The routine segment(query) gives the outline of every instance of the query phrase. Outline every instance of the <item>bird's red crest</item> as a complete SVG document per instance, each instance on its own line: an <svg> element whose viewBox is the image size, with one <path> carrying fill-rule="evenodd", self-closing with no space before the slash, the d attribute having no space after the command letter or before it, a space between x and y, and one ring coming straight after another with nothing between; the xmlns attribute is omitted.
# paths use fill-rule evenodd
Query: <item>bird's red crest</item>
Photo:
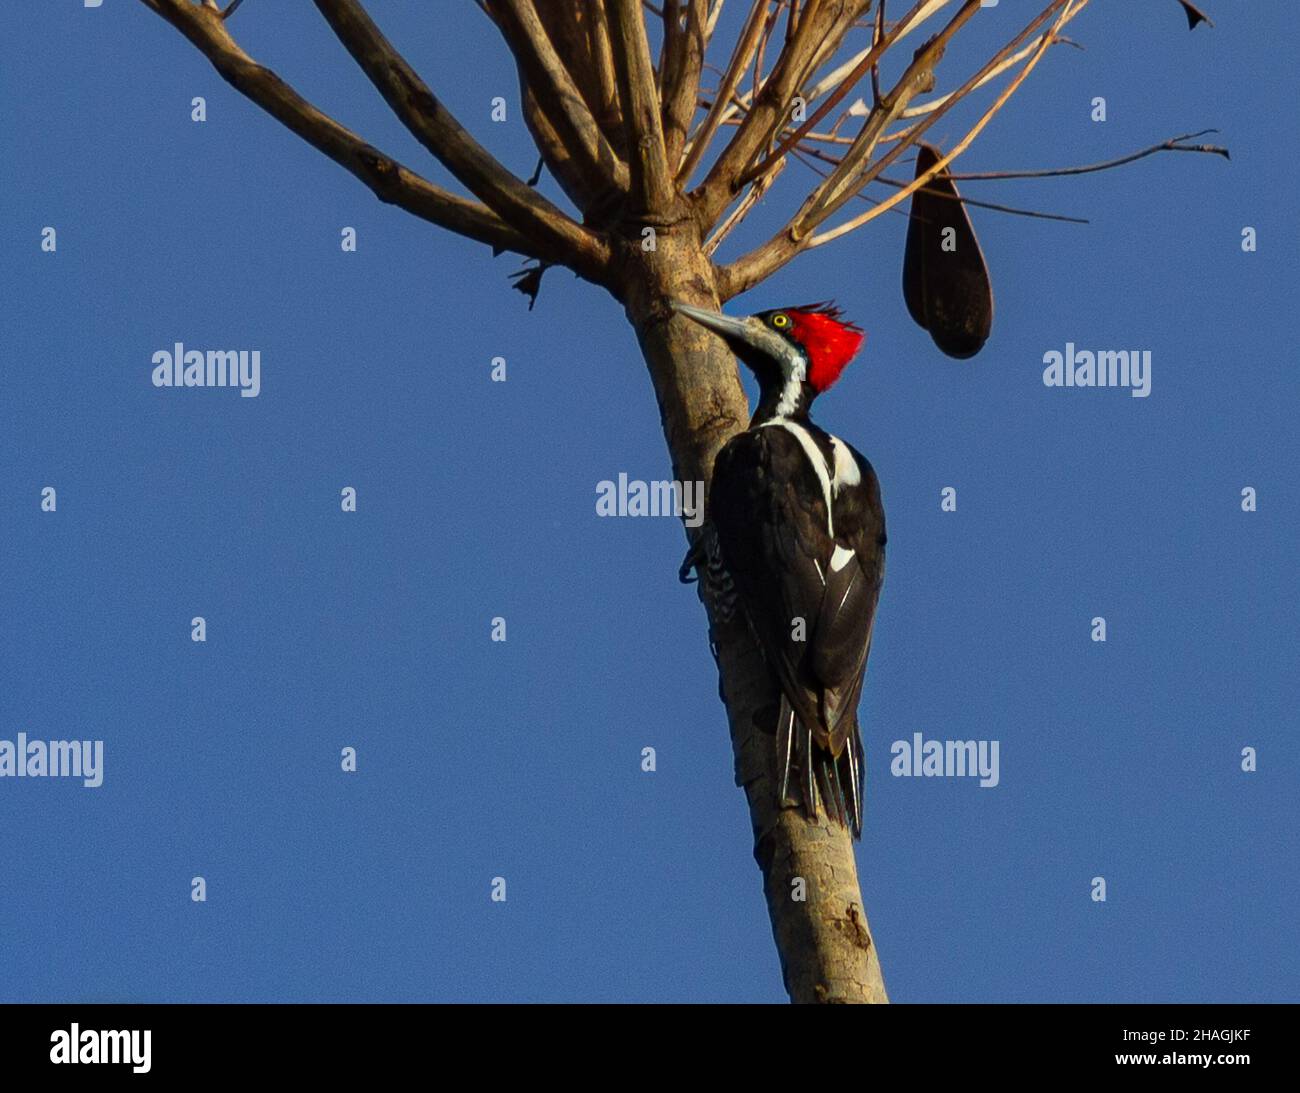
<svg viewBox="0 0 1300 1093"><path fill-rule="evenodd" d="M841 318L840 309L829 303L819 303L788 310L793 336L804 348L809 360L808 382L819 391L824 391L834 383L859 350L866 336L858 326Z"/></svg>

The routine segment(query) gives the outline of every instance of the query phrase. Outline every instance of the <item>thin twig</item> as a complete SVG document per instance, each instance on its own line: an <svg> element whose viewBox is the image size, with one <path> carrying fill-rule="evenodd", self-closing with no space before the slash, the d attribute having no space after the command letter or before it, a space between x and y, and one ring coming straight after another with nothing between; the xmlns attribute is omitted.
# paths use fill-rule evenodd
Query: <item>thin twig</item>
<svg viewBox="0 0 1300 1093"><path fill-rule="evenodd" d="M721 14L725 0L714 0L713 5L708 15L705 30L705 42L706 46L711 40L718 20Z"/></svg>
<svg viewBox="0 0 1300 1093"><path fill-rule="evenodd" d="M884 34L884 28L886 0L879 0L873 32L872 45L873 49L877 48ZM871 81L873 96L873 105L879 106L881 98L878 63L873 63L871 70Z"/></svg>
<svg viewBox="0 0 1300 1093"><path fill-rule="evenodd" d="M963 195L954 195L948 192L922 187L918 192L934 197L955 201L961 204L1017 216L1078 224L1090 224L1089 220L1084 218L1032 210L974 199ZM878 176L875 181L897 189L903 188L910 184L904 181Z"/></svg>
<svg viewBox="0 0 1300 1093"><path fill-rule="evenodd" d="M750 186L747 193L713 234L705 243L703 248L705 255L712 255L721 243L744 219L755 206L783 168L786 161L779 161L769 173L755 180Z"/></svg>
<svg viewBox="0 0 1300 1093"><path fill-rule="evenodd" d="M970 87L970 91L977 90L1026 58L1041 44L1041 37L1032 40L1020 50L1006 57L982 75L980 79ZM952 92L929 100L910 107L899 116L903 119L920 117L939 109L958 93ZM1077 44L1062 36L1057 39L1057 44L1068 44L1077 46Z"/></svg>
<svg viewBox="0 0 1300 1093"><path fill-rule="evenodd" d="M1023 171L1007 171L955 174L949 176L955 180L967 180L1020 179L1071 176L1101 171L1125 165L1162 151L1192 152L1202 154L1215 154L1230 160L1230 150L1221 146L1205 144L1190 146L1181 143L1207 134L1220 132L1216 129L1208 129L1197 132L1178 136L1127 155L1103 162L1074 167Z"/></svg>
<svg viewBox="0 0 1300 1093"><path fill-rule="evenodd" d="M979 200L949 192L922 187L919 191L933 197L954 201L967 206L982 208L1011 215L1070 223L1089 224L1089 219L1026 209ZM812 158L831 163L838 163L837 159L817 149L810 149L802 146L791 150L807 167L824 178L828 175L808 160ZM878 176L874 181L897 189L909 185L904 181ZM880 203L860 191L856 196L875 205ZM901 215L908 215L898 208Z"/></svg>
<svg viewBox="0 0 1300 1093"><path fill-rule="evenodd" d="M750 101L754 101L759 93L763 82L762 71L765 60L767 46L775 27L779 12L779 6L777 12L765 15L764 32L760 36L753 66L752 77L752 87Z"/></svg>

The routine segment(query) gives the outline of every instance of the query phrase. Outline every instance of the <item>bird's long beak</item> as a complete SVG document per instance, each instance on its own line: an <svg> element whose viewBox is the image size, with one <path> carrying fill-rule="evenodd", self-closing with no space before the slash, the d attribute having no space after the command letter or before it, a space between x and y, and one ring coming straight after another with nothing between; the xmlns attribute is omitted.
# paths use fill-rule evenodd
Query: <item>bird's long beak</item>
<svg viewBox="0 0 1300 1093"><path fill-rule="evenodd" d="M674 301L670 301L671 307L677 312L728 339L750 345L756 344L752 325L748 319L738 319L721 313Z"/></svg>

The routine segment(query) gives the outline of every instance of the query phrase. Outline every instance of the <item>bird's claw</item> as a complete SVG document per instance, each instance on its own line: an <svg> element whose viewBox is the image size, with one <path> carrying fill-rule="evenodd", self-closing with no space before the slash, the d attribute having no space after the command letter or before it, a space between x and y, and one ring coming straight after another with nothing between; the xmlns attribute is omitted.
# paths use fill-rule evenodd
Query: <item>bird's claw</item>
<svg viewBox="0 0 1300 1093"><path fill-rule="evenodd" d="M703 546L698 543L691 546L679 568L678 575L679 582L683 584L697 583L698 579L698 574L693 575L691 571L697 566L704 556Z"/></svg>

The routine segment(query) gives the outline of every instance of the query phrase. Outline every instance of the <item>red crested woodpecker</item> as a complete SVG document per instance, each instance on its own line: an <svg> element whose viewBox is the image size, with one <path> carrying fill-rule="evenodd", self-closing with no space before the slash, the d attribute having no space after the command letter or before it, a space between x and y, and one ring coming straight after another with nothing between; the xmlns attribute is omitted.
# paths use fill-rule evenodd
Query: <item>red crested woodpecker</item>
<svg viewBox="0 0 1300 1093"><path fill-rule="evenodd" d="M718 334L759 380L760 398L748 429L732 438L715 458L705 530L682 567L706 566L705 575L729 584L780 688L781 698L775 730L781 803L802 803L808 817L815 818L819 797L828 815L862 834L864 759L857 713L884 571L885 525L878 480L869 462L850 445L816 426L808 416L812 401L834 383L860 347L865 335L828 303L776 309L740 319L674 301L673 310Z"/></svg>

